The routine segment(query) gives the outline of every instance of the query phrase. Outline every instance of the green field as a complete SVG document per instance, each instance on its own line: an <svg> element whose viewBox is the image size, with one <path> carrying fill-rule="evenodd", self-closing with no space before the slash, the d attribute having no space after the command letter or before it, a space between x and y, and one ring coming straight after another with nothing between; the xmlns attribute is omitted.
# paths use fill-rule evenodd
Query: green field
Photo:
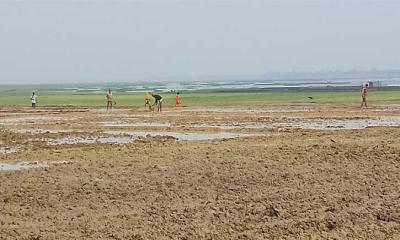
<svg viewBox="0 0 400 240"><path fill-rule="evenodd" d="M182 93L183 106L225 106L256 105L284 103L309 103L313 102L318 103L359 103L361 99L360 91L322 91L286 92L281 92L186 92ZM38 91L38 106L42 107L61 106L92 106L96 107L105 105L105 94L95 93L74 93ZM30 106L30 92L19 90L17 91L0 91L0 105L21 106ZM144 102L144 93L133 93L113 92L114 99L117 103L117 107L125 106L138 107L143 106ZM392 90L380 90L370 89L368 99L372 103L386 102L395 103L400 103L400 91ZM173 93L163 93L162 95L165 100L164 106L173 106L175 102ZM307 97L313 96L312 101Z"/></svg>

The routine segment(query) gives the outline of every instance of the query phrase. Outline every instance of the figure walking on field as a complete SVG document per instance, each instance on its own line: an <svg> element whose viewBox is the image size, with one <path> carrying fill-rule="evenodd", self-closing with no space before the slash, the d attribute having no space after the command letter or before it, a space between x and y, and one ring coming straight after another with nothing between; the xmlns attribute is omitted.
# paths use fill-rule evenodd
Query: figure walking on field
<svg viewBox="0 0 400 240"><path fill-rule="evenodd" d="M154 104L153 105L153 106L157 105L157 110L158 112L162 112L162 105L163 99L160 95L152 93L151 96L152 94L152 96L155 100Z"/></svg>
<svg viewBox="0 0 400 240"><path fill-rule="evenodd" d="M174 106L179 106L181 104L182 100L180 94L180 92L177 92L176 95L175 99L176 101L176 105Z"/></svg>
<svg viewBox="0 0 400 240"><path fill-rule="evenodd" d="M32 108L35 108L36 106L37 101L37 97L35 93L36 92L33 92L31 98Z"/></svg>
<svg viewBox="0 0 400 240"><path fill-rule="evenodd" d="M368 83L367 83L363 85L361 93L362 93L362 100L361 107L362 109L364 105L366 109L367 107L367 101L368 87Z"/></svg>
<svg viewBox="0 0 400 240"><path fill-rule="evenodd" d="M113 96L110 88L107 94L106 93L107 105L107 110L111 109L109 110L111 110L113 106Z"/></svg>

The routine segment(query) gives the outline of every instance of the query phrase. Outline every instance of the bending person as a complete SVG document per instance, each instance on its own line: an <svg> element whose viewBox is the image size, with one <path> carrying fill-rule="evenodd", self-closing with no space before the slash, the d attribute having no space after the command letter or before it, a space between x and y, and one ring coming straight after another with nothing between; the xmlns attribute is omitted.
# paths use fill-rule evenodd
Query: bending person
<svg viewBox="0 0 400 240"><path fill-rule="evenodd" d="M152 96L155 100L154 104L153 105L153 106L157 105L157 110L158 112L162 112L162 103L163 99L160 95L152 93Z"/></svg>

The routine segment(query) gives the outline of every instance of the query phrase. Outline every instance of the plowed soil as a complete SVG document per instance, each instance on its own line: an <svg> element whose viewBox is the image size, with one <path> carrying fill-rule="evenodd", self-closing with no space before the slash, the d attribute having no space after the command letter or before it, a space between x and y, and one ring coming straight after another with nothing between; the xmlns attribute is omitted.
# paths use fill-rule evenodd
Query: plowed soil
<svg viewBox="0 0 400 240"><path fill-rule="evenodd" d="M47 163L48 167L27 169L16 171L0 171L0 239L385 239L400 239L400 125L370 127L357 129L305 129L289 125L294 120L342 120L392 118L400 118L400 105L377 106L361 111L356 105L298 105L266 106L262 108L280 111L242 111L238 108L224 112L181 108L167 109L162 113L148 112L144 109L120 109L109 112L97 109L57 108L36 109L4 107L0 109L1 147L19 146L19 152L0 153L0 163L15 163L26 162L36 164ZM187 141L165 136L134 137L130 143L86 143L51 145L48 141L70 136L95 138L108 136L107 130L172 132L191 133L230 133L247 134L243 137ZM231 128L217 128L228 124ZM249 123L256 127L246 128Z"/></svg>

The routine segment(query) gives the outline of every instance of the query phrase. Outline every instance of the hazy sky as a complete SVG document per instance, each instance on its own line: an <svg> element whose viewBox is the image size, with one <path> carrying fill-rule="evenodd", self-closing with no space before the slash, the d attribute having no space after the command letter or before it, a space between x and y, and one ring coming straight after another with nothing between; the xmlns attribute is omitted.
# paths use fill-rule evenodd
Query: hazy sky
<svg viewBox="0 0 400 240"><path fill-rule="evenodd" d="M142 80L155 80L169 78L183 80L194 80L206 76L225 76L261 75L268 71L313 70L384 69L400 69L400 2L373 2L323 1L315 2L285 1L281 2L255 1L141 1L34 1L0 0L0 84L25 83L53 83Z"/></svg>

